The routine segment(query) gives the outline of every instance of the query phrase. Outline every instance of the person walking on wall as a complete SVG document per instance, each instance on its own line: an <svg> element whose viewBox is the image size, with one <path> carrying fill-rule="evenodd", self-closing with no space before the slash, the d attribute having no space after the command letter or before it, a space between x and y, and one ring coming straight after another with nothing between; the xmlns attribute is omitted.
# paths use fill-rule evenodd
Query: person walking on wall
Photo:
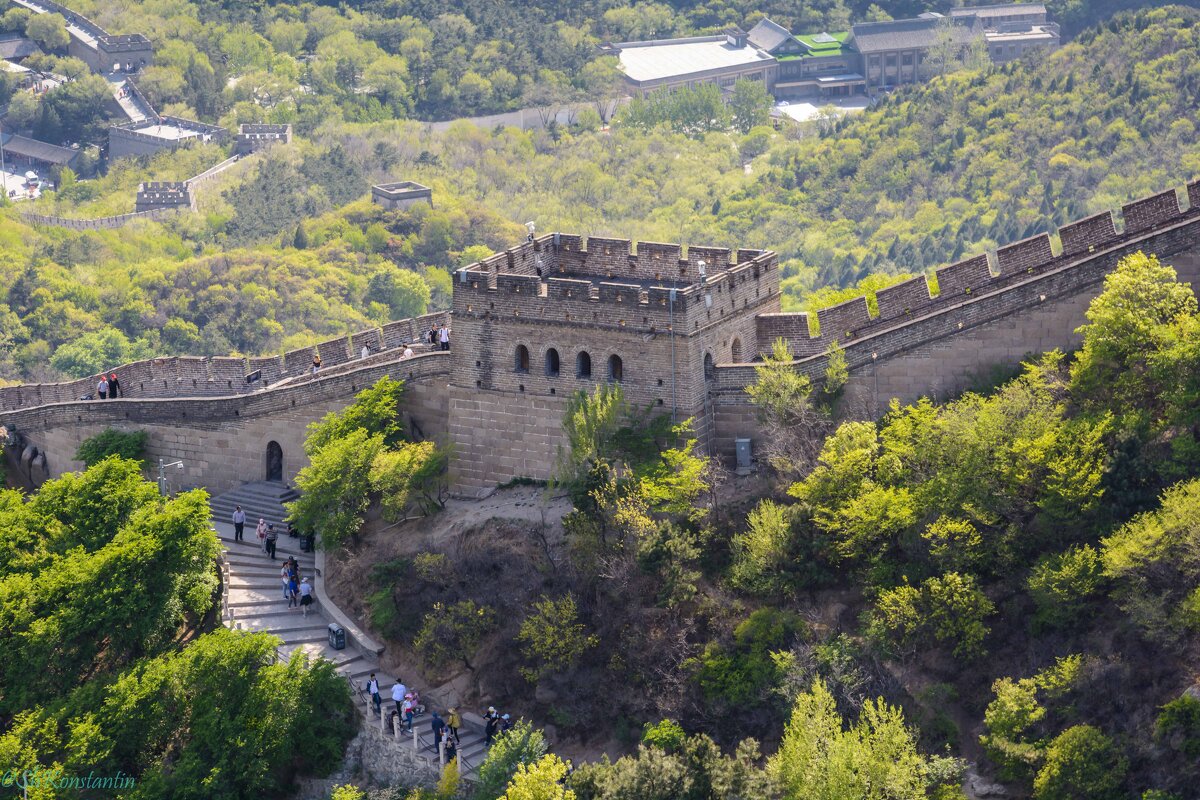
<svg viewBox="0 0 1200 800"><path fill-rule="evenodd" d="M365 359L369 357L370 353L370 347L364 344L364 345L361 351L360 358Z"/></svg>
<svg viewBox="0 0 1200 800"><path fill-rule="evenodd" d="M243 534L246 516L240 505L236 505L232 518L235 536L235 542L239 542L243 541Z"/></svg>
<svg viewBox="0 0 1200 800"><path fill-rule="evenodd" d="M288 576L287 590L288 608L300 608L299 595L299 588L297 576L294 572Z"/></svg>
<svg viewBox="0 0 1200 800"><path fill-rule="evenodd" d="M280 577L283 595L284 599L288 599L289 595L289 588L291 577L290 570L290 566L288 562L284 562L281 568Z"/></svg>
<svg viewBox="0 0 1200 800"><path fill-rule="evenodd" d="M108 394L109 386L106 376L101 374L97 386L97 395L100 400L106 399Z"/></svg>
<svg viewBox="0 0 1200 800"><path fill-rule="evenodd" d="M266 550L272 560L275 560L277 537L277 533L274 528L274 524L268 524L265 540Z"/></svg>
<svg viewBox="0 0 1200 800"><path fill-rule="evenodd" d="M109 385L109 399L115 399L120 396L124 396L116 372L110 374L108 379Z"/></svg>
<svg viewBox="0 0 1200 800"><path fill-rule="evenodd" d="M438 744L442 742L446 725L440 716L437 711L433 711L431 721L430 721L435 750L438 746Z"/></svg>
<svg viewBox="0 0 1200 800"><path fill-rule="evenodd" d="M459 741L459 729L461 725L461 716L456 707L452 707L448 710L447 725L450 735L455 742Z"/></svg>
<svg viewBox="0 0 1200 800"><path fill-rule="evenodd" d="M450 350L450 332L448 326L442 325L439 332L440 349L444 351Z"/></svg>
<svg viewBox="0 0 1200 800"><path fill-rule="evenodd" d="M307 577L304 577L299 585L300 601L300 605L304 617L308 616L309 607L313 601L313 588Z"/></svg>
<svg viewBox="0 0 1200 800"><path fill-rule="evenodd" d="M397 716L397 726L403 719L403 704L407 688L403 683L397 680L392 689L392 698L395 704Z"/></svg>
<svg viewBox="0 0 1200 800"><path fill-rule="evenodd" d="M267 525L264 518L260 518L256 528L256 534L259 541L260 547L265 553L266 546L265 542L266 536Z"/></svg>

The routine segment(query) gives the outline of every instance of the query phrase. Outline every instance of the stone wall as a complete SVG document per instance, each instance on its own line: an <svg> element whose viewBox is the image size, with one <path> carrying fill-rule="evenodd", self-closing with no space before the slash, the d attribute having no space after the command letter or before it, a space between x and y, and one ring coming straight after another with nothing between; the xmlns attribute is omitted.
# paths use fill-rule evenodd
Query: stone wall
<svg viewBox="0 0 1200 800"><path fill-rule="evenodd" d="M409 382L403 410L410 429L423 437L445 442L447 429L447 396L445 387L450 361L445 353L431 353L403 361L371 365L339 374L317 375L303 383L289 384L255 394L193 399L154 399L64 402L0 414L0 423L10 427L45 454L51 478L83 467L72 458L81 442L111 426L120 430L147 430L149 437L147 460L185 461L183 471L170 470L167 477L174 489L203 485L215 493L231 489L244 482L266 479L266 445L275 440L284 453L284 479L290 482L306 462L302 448L308 424L351 403L355 394L386 375Z"/></svg>

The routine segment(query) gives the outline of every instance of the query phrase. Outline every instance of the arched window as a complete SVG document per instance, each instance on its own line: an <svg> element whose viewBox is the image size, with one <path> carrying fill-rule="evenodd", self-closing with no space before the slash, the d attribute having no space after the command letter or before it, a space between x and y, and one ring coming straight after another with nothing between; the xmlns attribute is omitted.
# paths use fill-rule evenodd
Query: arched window
<svg viewBox="0 0 1200 800"><path fill-rule="evenodd" d="M545 372L548 377L558 377L560 373L560 358L557 350L553 348L549 348L545 355Z"/></svg>
<svg viewBox="0 0 1200 800"><path fill-rule="evenodd" d="M586 351L582 351L577 355L576 372L578 378L590 378L592 374L592 368L590 355Z"/></svg>
<svg viewBox="0 0 1200 800"><path fill-rule="evenodd" d="M704 360L704 375L706 380L711 380L715 375L713 358L710 353L705 353Z"/></svg>
<svg viewBox="0 0 1200 800"><path fill-rule="evenodd" d="M610 381L619 382L623 381L623 364L622 360L619 356L614 354L608 359L608 377Z"/></svg>
<svg viewBox="0 0 1200 800"><path fill-rule="evenodd" d="M518 372L529 372L530 358L528 348L524 345L518 345L515 354L515 370Z"/></svg>
<svg viewBox="0 0 1200 800"><path fill-rule="evenodd" d="M731 345L731 355L733 363L742 363L742 347L740 338L734 338Z"/></svg>

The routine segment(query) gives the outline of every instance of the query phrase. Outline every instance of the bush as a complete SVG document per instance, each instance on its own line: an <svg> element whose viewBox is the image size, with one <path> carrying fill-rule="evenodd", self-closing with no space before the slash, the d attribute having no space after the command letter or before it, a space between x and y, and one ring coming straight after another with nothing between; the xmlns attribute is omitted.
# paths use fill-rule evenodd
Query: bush
<svg viewBox="0 0 1200 800"><path fill-rule="evenodd" d="M874 610L868 615L867 634L884 652L897 656L911 655L919 646L931 638L941 644L953 644L953 654L960 659L975 658L983 653L982 643L989 630L982 620L996 611L994 605L975 585L974 577L951 572L925 581L919 589L906 585L882 593Z"/></svg>
<svg viewBox="0 0 1200 800"><path fill-rule="evenodd" d="M1156 736L1166 740L1191 759L1200 759L1200 700L1190 695L1184 695L1164 706L1156 721Z"/></svg>
<svg viewBox="0 0 1200 800"><path fill-rule="evenodd" d="M709 643L700 659L698 678L702 692L710 702L736 707L751 706L761 704L781 677L780 668L771 652L788 648L797 634L805 629L804 622L794 613L765 608L756 611L735 628L731 646Z"/></svg>
<svg viewBox="0 0 1200 800"><path fill-rule="evenodd" d="M1089 725L1077 725L1066 730L1052 741L1046 752L1046 762L1035 778L1033 797L1037 800L1120 800L1124 795L1122 787L1128 763L1116 750L1111 740L1099 730Z"/></svg>
<svg viewBox="0 0 1200 800"><path fill-rule="evenodd" d="M470 600L464 600L448 606L438 602L426 616L421 628L413 641L413 647L425 663L436 669L444 669L459 660L470 670L475 669L470 662L484 637L494 629L496 623L495 612L487 606L481 606Z"/></svg>
<svg viewBox="0 0 1200 800"><path fill-rule="evenodd" d="M148 440L148 433L144 431L135 431L125 432L110 428L83 441L76 452L74 458L90 467L113 455L139 462L139 468L143 467L143 457Z"/></svg>
<svg viewBox="0 0 1200 800"><path fill-rule="evenodd" d="M587 633L587 628L579 622L576 603L571 594L557 600L544 597L534 605L534 611L528 615L522 623L517 638L522 644L522 651L526 658L537 665L531 668L522 668L522 674L532 683L547 675L568 670L587 650L596 646L599 638Z"/></svg>
<svg viewBox="0 0 1200 800"><path fill-rule="evenodd" d="M665 719L654 725L646 723L642 739L642 743L650 747L655 747L668 752L676 752L687 739L686 731L676 722L669 719Z"/></svg>
<svg viewBox="0 0 1200 800"><path fill-rule="evenodd" d="M1027 586L1036 605L1035 625L1061 629L1069 627L1079 619L1090 600L1100 593L1104 585L1103 565L1099 552L1090 546L1084 545L1043 559L1035 566L1028 579Z"/></svg>
<svg viewBox="0 0 1200 800"><path fill-rule="evenodd" d="M475 800L494 800L504 794L506 788L521 765L530 765L539 761L548 752L544 734L524 720L519 720L509 731L499 734L494 740L484 761L480 766L474 796Z"/></svg>

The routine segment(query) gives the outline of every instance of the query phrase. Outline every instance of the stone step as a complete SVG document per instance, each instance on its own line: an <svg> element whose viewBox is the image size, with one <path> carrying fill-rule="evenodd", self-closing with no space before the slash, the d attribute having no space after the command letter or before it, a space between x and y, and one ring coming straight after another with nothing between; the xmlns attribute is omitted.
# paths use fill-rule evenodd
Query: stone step
<svg viewBox="0 0 1200 800"><path fill-rule="evenodd" d="M254 620L284 617L289 617L299 613L297 607L287 608L286 601L281 598L276 598L276 606L267 605L249 606L229 606L235 609L234 618L240 621ZM310 610L309 618L312 619L312 611Z"/></svg>
<svg viewBox="0 0 1200 800"><path fill-rule="evenodd" d="M301 650L314 657L322 657L331 662L337 667L352 666L358 666L357 662L365 662L363 655L360 651L350 649L336 650L329 647L327 641L323 643L307 643L285 644L279 648L279 652L289 657L295 650Z"/></svg>
<svg viewBox="0 0 1200 800"><path fill-rule="evenodd" d="M232 570L228 584L230 589L249 589L267 591L276 591L282 599L282 585L278 576L270 577L241 577Z"/></svg>
<svg viewBox="0 0 1200 800"><path fill-rule="evenodd" d="M282 595L282 588L278 584L274 590L260 589L230 588L226 604L233 608L241 608L264 605L272 605L278 602L286 603L286 599Z"/></svg>
<svg viewBox="0 0 1200 800"><path fill-rule="evenodd" d="M235 614L233 621L243 629L281 634L292 631L313 630L319 628L324 630L327 639L327 627L328 623L325 618L312 613L306 618L298 611L294 611L290 617L249 617L244 619Z"/></svg>

